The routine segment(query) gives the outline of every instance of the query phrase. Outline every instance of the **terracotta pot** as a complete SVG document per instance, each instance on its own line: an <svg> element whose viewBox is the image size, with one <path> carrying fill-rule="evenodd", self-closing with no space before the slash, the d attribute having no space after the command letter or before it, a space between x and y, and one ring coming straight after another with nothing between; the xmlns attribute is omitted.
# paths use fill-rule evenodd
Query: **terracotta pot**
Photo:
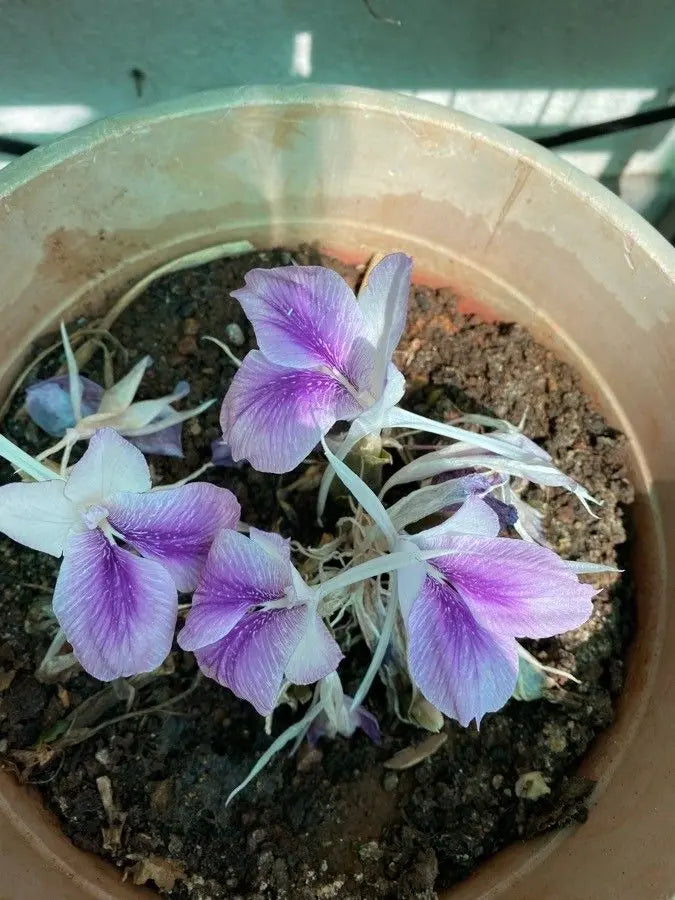
<svg viewBox="0 0 675 900"><path fill-rule="evenodd" d="M259 247L315 240L339 256L363 260L375 250L405 249L415 257L417 280L451 285L465 296L523 324L580 372L608 418L630 437L637 497L636 569L640 623L616 724L594 745L583 771L599 781L589 821L583 826L503 851L450 893L453 898L661 898L675 892L675 790L672 779L675 733L675 615L671 604L675 543L675 367L675 251L646 223L602 187L542 149L495 126L402 96L344 88L246 88L206 94L91 125L14 163L0 177L2 304L0 391L8 389L34 336L56 327L60 317L100 307L121 288L171 258L209 244L246 238ZM140 896L111 866L72 847L34 793L0 778L0 841L3 897L13 900L46 896L67 900Z"/></svg>

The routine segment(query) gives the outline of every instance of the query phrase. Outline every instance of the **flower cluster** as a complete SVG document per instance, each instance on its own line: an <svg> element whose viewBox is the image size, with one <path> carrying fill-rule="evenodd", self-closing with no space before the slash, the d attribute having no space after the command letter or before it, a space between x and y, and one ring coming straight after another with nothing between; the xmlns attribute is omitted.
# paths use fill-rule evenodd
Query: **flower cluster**
<svg viewBox="0 0 675 900"><path fill-rule="evenodd" d="M546 637L580 626L591 614L594 589L577 576L603 567L563 561L546 544L539 513L519 497L518 485L525 481L569 489L587 508L594 498L554 466L552 458L508 422L470 415L451 423L431 421L399 407L406 381L391 360L405 326L412 261L396 252L371 267L357 296L337 273L314 265L249 271L243 288L234 292L253 326L259 348L245 356L222 403L220 454L231 464L247 462L262 472L289 473L320 445L327 463L318 499L318 515L323 510L331 480L337 475L356 502L354 515L341 519L332 539L306 554L305 565L293 564L291 540L241 523L238 501L228 489L199 481L154 489L142 452L180 452L180 424L206 407L178 414L170 404L186 394L184 385L159 400L132 402L150 359L145 357L119 382L107 391L80 376L64 329L68 376L49 379L28 390L27 407L32 419L61 441L47 453L63 450L60 475L0 437L0 452L25 478L0 488L0 530L23 545L63 558L53 596L53 614L81 666L98 679L109 680L155 669L170 652L178 616L177 592L193 593L192 603L177 638L179 646L194 653L202 671L269 717L294 685L316 685L304 717L274 742L253 773L288 739L351 736L358 727L377 740L379 725L363 704L377 675L427 702L427 723L448 715L466 725L503 706L515 692L524 654L517 640ZM396 469L378 492L359 475L359 446L400 447L396 431L434 433L445 442ZM353 697L345 695L337 672L349 643L338 640L361 629L372 659ZM77 439L90 441L79 462L69 467L69 450ZM391 506L384 506L388 490L405 485L409 491ZM347 423L337 439L327 437L337 422Z"/></svg>

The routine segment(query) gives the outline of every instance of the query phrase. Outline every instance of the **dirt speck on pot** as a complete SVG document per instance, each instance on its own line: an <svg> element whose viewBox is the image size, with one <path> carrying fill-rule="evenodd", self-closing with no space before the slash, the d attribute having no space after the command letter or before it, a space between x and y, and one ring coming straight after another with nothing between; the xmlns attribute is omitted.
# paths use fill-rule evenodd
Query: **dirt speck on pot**
<svg viewBox="0 0 675 900"><path fill-rule="evenodd" d="M427 735L387 715L384 690L376 686L366 704L381 720L383 742L376 746L361 734L303 749L293 760L281 755L227 808L224 801L271 741L254 710L206 678L196 683L194 657L175 648L159 676L134 678L131 702L75 669L55 684L39 684L33 674L50 641L48 606L59 562L0 538L0 719L2 764L38 787L76 845L109 858L136 883L153 886L174 900L288 898L292 900L386 898L423 900L467 875L479 862L510 842L585 819L591 783L574 772L596 734L612 723L614 697L622 688L624 652L634 626L631 575L604 577L591 620L577 631L526 646L542 662L574 673L581 684L557 682L543 700L510 703L484 720L479 731L447 721L430 752L418 752ZM625 566L626 510L633 496L626 466L626 439L606 424L582 389L577 376L518 325L487 322L460 311L453 291L415 287L412 291L408 327L395 358L411 386L404 405L441 420L459 412L486 412L517 422L525 415L525 432L551 452L557 465L605 502L597 519L591 519L568 494L531 487L525 497L545 514L549 539L563 556ZM220 349L200 338L209 334L227 341L240 357L253 347L251 330L238 304L228 296L253 266L325 262L313 248L260 252L168 276L155 283L125 311L112 330L133 360L148 352L155 361L141 387L148 397L169 392L181 377L191 381L190 406L225 393L236 368ZM254 472L248 466L211 469L205 478L235 491L247 523L293 535L308 545L323 539L314 519L312 473L302 469L281 478ZM150 458L156 483L169 484L204 464L219 433L218 403L184 429L185 459ZM44 450L50 441L26 418L20 392L3 426L8 435L30 451ZM340 668L346 691L353 690L368 659L362 648ZM415 763L387 771L386 761L417 747ZM274 716L274 735L293 720L293 711L283 706ZM57 355L45 361L33 377L52 375L60 363ZM336 263L335 267L355 285L360 273ZM305 493L287 489L304 473ZM96 356L85 374L100 379Z"/></svg>

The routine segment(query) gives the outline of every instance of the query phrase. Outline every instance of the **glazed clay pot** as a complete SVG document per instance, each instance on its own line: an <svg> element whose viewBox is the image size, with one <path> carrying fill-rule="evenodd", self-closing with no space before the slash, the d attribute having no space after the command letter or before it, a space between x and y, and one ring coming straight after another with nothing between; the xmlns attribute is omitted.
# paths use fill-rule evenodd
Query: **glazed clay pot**
<svg viewBox="0 0 675 900"><path fill-rule="evenodd" d="M123 288L166 261L204 246L246 238L258 247L318 240L327 251L351 261L363 261L377 250L403 249L414 256L417 281L452 286L459 294L525 326L579 372L608 419L629 436L637 495L634 570L638 587L638 631L630 655L627 682L614 726L593 746L582 770L598 782L588 823L500 853L448 894L454 899L539 897L572 900L668 897L675 893L675 784L672 779L675 733L675 618L671 585L675 560L675 368L675 251L645 222L601 186L536 145L482 121L398 95L343 88L246 88L206 94L91 125L14 163L0 175L1 292L0 391L8 390L32 339L79 311L98 311ZM121 881L118 870L72 847L34 793L0 772L0 843L3 896L6 900L128 898L144 893Z"/></svg>

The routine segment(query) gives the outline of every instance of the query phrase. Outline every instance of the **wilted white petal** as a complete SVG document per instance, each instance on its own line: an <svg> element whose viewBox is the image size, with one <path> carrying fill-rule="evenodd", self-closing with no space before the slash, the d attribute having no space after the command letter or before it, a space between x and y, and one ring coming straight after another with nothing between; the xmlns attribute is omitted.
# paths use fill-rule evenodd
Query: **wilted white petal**
<svg viewBox="0 0 675 900"><path fill-rule="evenodd" d="M131 404L146 371L152 364L152 358L146 355L118 382L111 388L105 391L98 412L103 413L118 413L123 411Z"/></svg>

